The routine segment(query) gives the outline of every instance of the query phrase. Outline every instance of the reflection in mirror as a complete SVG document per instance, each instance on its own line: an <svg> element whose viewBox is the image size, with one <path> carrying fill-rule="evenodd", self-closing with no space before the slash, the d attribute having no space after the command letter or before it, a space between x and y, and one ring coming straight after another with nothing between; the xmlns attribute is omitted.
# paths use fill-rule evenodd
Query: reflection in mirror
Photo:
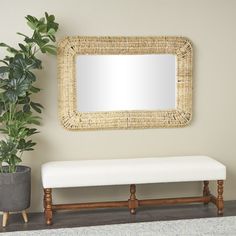
<svg viewBox="0 0 236 236"><path fill-rule="evenodd" d="M136 110L159 110L176 109L176 56L169 54L150 54L148 55L78 55L76 59L76 66L77 106L77 110L80 112L94 112Z"/></svg>

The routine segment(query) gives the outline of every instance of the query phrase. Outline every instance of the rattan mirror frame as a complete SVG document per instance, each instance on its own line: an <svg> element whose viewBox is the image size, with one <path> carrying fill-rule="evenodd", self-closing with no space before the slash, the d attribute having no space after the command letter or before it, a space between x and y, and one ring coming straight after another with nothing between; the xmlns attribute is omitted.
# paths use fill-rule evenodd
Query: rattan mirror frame
<svg viewBox="0 0 236 236"><path fill-rule="evenodd" d="M184 37L174 37L170 36L162 37L84 37L79 36L75 37L67 37L58 43L58 73L59 95L59 115L61 123L66 129L73 130L90 130L113 129L167 128L176 127L183 127L189 124L192 116L192 57L193 53L191 41ZM128 111L106 112L78 112L76 106L79 101L77 101L75 59L77 55L84 55L86 54L97 55L114 54L112 55L121 54L131 55L140 54L174 54L177 58L177 78L176 83L177 93L176 102L177 106L176 109L168 110L144 111Z"/></svg>

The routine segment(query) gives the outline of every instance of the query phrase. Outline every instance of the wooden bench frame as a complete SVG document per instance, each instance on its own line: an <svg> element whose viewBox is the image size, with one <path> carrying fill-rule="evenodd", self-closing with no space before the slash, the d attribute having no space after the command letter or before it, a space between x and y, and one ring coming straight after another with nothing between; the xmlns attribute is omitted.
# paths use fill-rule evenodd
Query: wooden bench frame
<svg viewBox="0 0 236 236"><path fill-rule="evenodd" d="M154 199L138 200L136 197L136 185L131 183L130 188L130 198L126 201L97 202L85 203L63 204L52 204L52 188L44 188L44 209L46 224L51 225L52 223L53 211L62 210L85 209L99 208L122 207L128 207L131 214L135 214L136 210L139 206L158 205L174 204L183 203L192 203L201 202L207 204L211 202L216 205L217 209L217 215L222 217L224 208L223 192L223 188L224 180L217 180L217 197L211 194L209 188L209 181L203 181L203 196L195 197L173 198L158 199Z"/></svg>

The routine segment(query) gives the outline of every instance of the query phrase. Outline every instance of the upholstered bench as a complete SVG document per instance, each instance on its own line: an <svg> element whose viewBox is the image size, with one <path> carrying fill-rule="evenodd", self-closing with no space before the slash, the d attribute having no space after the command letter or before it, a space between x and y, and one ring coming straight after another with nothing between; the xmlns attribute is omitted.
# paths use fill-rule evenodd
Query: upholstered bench
<svg viewBox="0 0 236 236"><path fill-rule="evenodd" d="M46 163L42 165L42 180L44 191L44 204L46 224L52 224L52 211L58 210L105 207L128 207L131 213L135 214L137 206L185 203L202 202L206 204L210 202L214 203L217 207L218 215L222 215L224 206L223 197L223 181L226 177L226 169L224 165L209 157L205 156L180 156L178 157L162 157L126 159L92 160L66 161L59 161ZM89 186L106 186L108 185L130 185L130 198L126 201L99 202L87 203L65 204L52 204L52 188L61 188ZM175 198L161 199L154 199L138 200L136 197L136 188L135 184L160 183L179 182L189 182L191 181L203 181L203 195L198 197ZM217 195L216 197L211 194L208 185L211 180L217 180Z"/></svg>

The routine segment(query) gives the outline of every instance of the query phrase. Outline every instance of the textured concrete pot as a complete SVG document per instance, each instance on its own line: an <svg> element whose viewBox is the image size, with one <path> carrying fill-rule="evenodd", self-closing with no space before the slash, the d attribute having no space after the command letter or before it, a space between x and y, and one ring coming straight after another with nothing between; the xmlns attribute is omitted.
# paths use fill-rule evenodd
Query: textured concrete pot
<svg viewBox="0 0 236 236"><path fill-rule="evenodd" d="M17 170L16 173L0 173L0 211L7 212L15 212L24 210L28 208L29 208L30 204L31 186L31 170L29 167L23 166L17 166Z"/></svg>

